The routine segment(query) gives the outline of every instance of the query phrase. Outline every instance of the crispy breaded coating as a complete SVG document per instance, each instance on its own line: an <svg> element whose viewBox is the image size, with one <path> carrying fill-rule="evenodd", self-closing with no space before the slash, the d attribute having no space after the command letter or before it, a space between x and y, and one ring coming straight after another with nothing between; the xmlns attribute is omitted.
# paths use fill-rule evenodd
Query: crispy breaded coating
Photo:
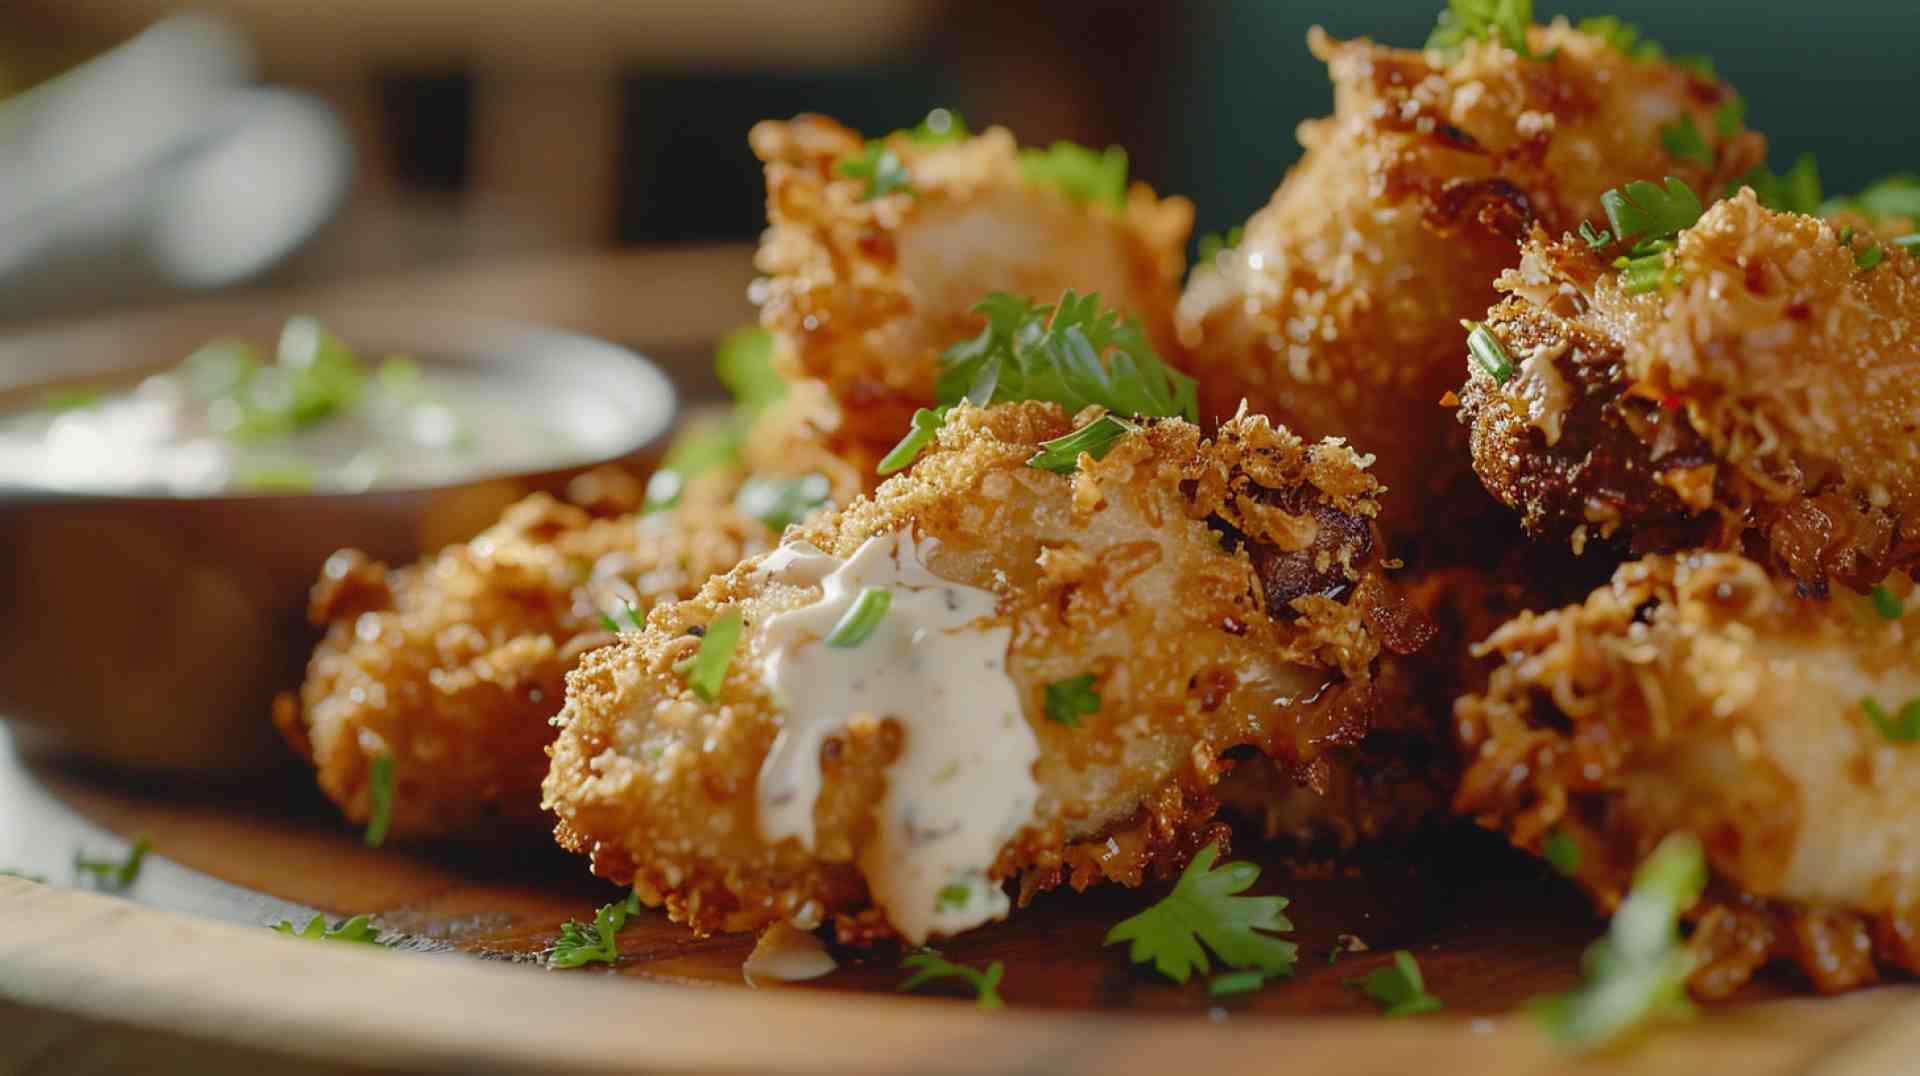
<svg viewBox="0 0 1920 1076"><path fill-rule="evenodd" d="M1691 830L1705 845L1713 876L1691 941L1701 958L1691 985L1704 996L1724 996L1770 958L1793 961L1824 991L1874 982L1877 963L1920 972L1920 812L1920 747L1885 736L1868 717L1862 699L1874 699L1891 715L1920 694L1920 606L1906 581L1896 584L1906 611L1890 619L1856 595L1807 598L1754 562L1733 554L1697 553L1679 557L1653 556L1628 564L1583 603L1542 615L1522 615L1492 634L1482 649L1501 660L1485 691L1460 700L1456 724L1472 757L1456 806L1536 853L1555 832L1578 849L1574 876L1606 910L1618 905L1635 865L1670 831Z"/></svg>
<svg viewBox="0 0 1920 1076"><path fill-rule="evenodd" d="M896 866L873 858L894 821L881 805L925 790L890 785L891 768L915 751L912 713L827 714L836 729L818 751L819 790L811 811L812 840L766 838L768 804L790 803L777 785L761 788L777 739L797 734L823 715L788 711L770 695L769 678L800 652L768 642L786 618L829 602L817 580L791 581L785 567L810 544L834 558L862 559L875 543L906 541L953 593L984 596L990 613L971 630L1008 632L1002 672L963 671L957 686L946 662L903 659L927 708L955 686L987 708L999 681L1021 708L980 749L1031 737L1035 799L986 872L994 889L1017 877L1022 899L1040 888L1166 873L1225 830L1211 821L1224 752L1242 745L1301 762L1365 736L1372 669L1385 641L1420 641L1418 625L1380 629L1411 617L1382 577L1382 549L1371 524L1378 490L1359 457L1337 440L1309 445L1260 417L1237 417L1211 442L1182 420L1153 420L1069 477L1028 465L1041 443L1075 428L1055 404L957 407L926 457L847 509L790 532L781 551L712 580L694 600L656 607L645 633L590 655L571 676L545 792L563 846L591 855L595 872L626 884L698 931L751 929L782 920L807 929L830 920L848 942L895 934L923 941L917 909L877 907L873 880ZM713 702L698 696L674 669L703 646L701 636L730 611L746 625ZM1092 676L1099 707L1068 722L1048 717L1048 687ZM1003 801L983 796L977 809L999 810ZM918 832L947 832L923 817Z"/></svg>
<svg viewBox="0 0 1920 1076"><path fill-rule="evenodd" d="M749 135L753 150L765 164L769 226L755 260L766 279L755 288L763 325L781 338L779 360L789 378L821 380L841 407L842 435L877 459L903 435L914 409L932 406L940 353L978 332L984 321L970 309L990 292L1002 291L1049 300L1067 289L1100 293L1106 305L1138 318L1161 355L1177 359L1172 321L1193 215L1185 198L1158 198L1143 182L1132 183L1124 207L1077 201L1052 185L1025 178L1013 134L998 126L964 140L924 144L898 132L885 140L909 178L912 193L894 192L867 200L868 182L841 172L840 165L863 154L863 136L823 116L803 115L791 121L763 121Z"/></svg>
<svg viewBox="0 0 1920 1076"><path fill-rule="evenodd" d="M1531 533L1583 542L1621 535L1639 552L1705 548L1748 551L1818 593L1833 579L1862 590L1920 560L1920 264L1895 244L1880 245L1880 262L1864 269L1859 259L1873 240L1861 235L1844 244L1834 226L1817 218L1767 210L1747 190L1710 208L1671 253L1666 287L1630 295L1610 265L1580 241L1551 242L1536 232L1519 268L1500 280L1509 297L1491 312L1487 325L1512 354L1518 373L1504 385L1476 369L1462 392L1461 420L1470 424L1474 464L1489 490L1518 510Z"/></svg>
<svg viewBox="0 0 1920 1076"><path fill-rule="evenodd" d="M542 494L516 504L493 527L414 566L392 570L352 549L330 557L312 594L310 616L327 629L299 693L277 699L274 718L297 750L315 764L321 789L356 823L366 821L371 808L369 778L372 761L383 754L393 759L394 789L390 834L399 839L495 835L540 827L539 788L553 731L547 723L564 698L564 677L581 653L614 640L603 620L631 603L641 617L658 601L691 595L709 576L771 546L776 535L706 491L694 490L672 511L601 518Z"/></svg>
<svg viewBox="0 0 1920 1076"><path fill-rule="evenodd" d="M1494 278L1518 262L1516 243L1533 224L1556 234L1601 217L1600 195L1630 180L1678 176L1699 189L1716 189L1762 160L1764 141L1752 132L1722 135L1713 114L1734 91L1679 65L1631 60L1600 39L1557 22L1528 31L1534 60L1494 42L1468 41L1456 54L1391 48L1363 40L1340 42L1315 29L1310 47L1328 66L1335 89L1334 113L1298 127L1305 153L1235 247L1196 269L1178 308L1178 328L1207 413L1231 415L1241 399L1308 436L1343 435L1377 455L1376 473L1393 494L1382 524L1389 540L1410 557L1447 537L1436 516L1460 521L1485 502L1468 469L1464 435L1438 401L1461 380L1461 319L1480 317L1495 298ZM1712 164L1668 154L1659 129L1686 120L1699 131Z"/></svg>

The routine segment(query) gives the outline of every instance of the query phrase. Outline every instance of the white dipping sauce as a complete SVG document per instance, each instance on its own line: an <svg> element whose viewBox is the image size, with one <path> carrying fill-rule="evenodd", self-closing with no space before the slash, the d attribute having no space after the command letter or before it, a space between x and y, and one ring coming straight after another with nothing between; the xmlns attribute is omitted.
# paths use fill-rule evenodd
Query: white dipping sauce
<svg viewBox="0 0 1920 1076"><path fill-rule="evenodd" d="M859 863L875 902L902 937L917 945L935 933L954 934L1007 915L1011 902L986 873L1008 841L1032 820L1039 790L1032 771L1040 752L1006 665L1012 627L996 620L996 600L990 592L938 577L921 560L936 543L916 543L910 529L869 539L845 561L800 542L783 546L765 559L760 571L783 583L822 586L818 602L772 617L765 625L764 681L784 713L782 728L758 776L759 832L769 842L791 837L812 848L822 743L857 715L896 721L903 737L900 755L888 771L877 840L862 852ZM856 647L831 647L824 641L868 586L890 590L892 604L874 632Z"/></svg>
<svg viewBox="0 0 1920 1076"><path fill-rule="evenodd" d="M763 932L742 968L743 977L749 986L758 986L760 980L783 982L807 981L827 975L836 969L837 964L816 936L781 922L776 922Z"/></svg>

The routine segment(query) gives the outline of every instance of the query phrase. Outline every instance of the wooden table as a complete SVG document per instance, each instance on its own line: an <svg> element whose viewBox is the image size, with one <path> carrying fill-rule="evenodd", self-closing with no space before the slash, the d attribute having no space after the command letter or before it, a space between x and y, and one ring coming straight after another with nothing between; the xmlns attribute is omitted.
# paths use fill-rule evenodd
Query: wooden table
<svg viewBox="0 0 1920 1076"><path fill-rule="evenodd" d="M948 956L967 963L1005 960L1007 1009L987 1014L961 1002L895 996L898 952L841 953L842 968L822 983L749 991L738 974L751 939L697 939L650 912L623 931L619 971L551 972L529 965L560 924L615 896L552 846L364 849L296 771L263 786L222 788L84 772L20 758L0 731L0 866L46 876L50 886L0 876L0 1072L507 1070L806 1073L1029 1071L1054 1076L1079 1072L1601 1073L1888 1074L1912 1071L1920 1049L1920 1009L1906 986L1823 1000L1793 998L1779 980L1617 1054L1576 1059L1557 1053L1515 1008L1531 994L1567 986L1599 923L1564 883L1488 841L1381 850L1346 871L1275 861L1260 886L1290 896L1303 960L1292 981L1222 1003L1135 970L1101 943L1106 927L1157 896L1110 889L1045 896L1012 920L948 942ZM582 256L355 282L324 293L235 295L74 325L43 326L0 342L0 367L137 346L170 318L216 327L239 308L369 298L544 321L633 343L695 382L708 341L746 316L750 262L740 247ZM1447 1012L1411 1020L1382 1020L1347 982L1402 945L1414 950ZM368 911L408 952L292 942L262 927L318 911L337 917ZM73 889L75 850L117 855L137 835L156 849L127 900ZM1336 935L1359 930L1375 952L1327 963Z"/></svg>

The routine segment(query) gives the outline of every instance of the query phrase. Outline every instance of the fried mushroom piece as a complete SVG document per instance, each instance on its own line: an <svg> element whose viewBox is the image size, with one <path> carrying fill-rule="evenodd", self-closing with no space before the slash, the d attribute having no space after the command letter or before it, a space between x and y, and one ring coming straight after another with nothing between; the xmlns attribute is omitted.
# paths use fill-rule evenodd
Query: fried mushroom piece
<svg viewBox="0 0 1920 1076"><path fill-rule="evenodd" d="M695 497L666 512L597 518L585 509L538 494L511 507L496 525L413 566L392 570L353 549L330 557L311 596L310 617L326 630L300 690L277 699L274 719L298 752L314 763L321 789L356 824L370 817L372 763L381 756L391 757L395 782L389 830L394 838L483 837L540 829L539 788L553 731L548 722L564 700L564 676L583 652L614 641L605 619L628 620L627 605L642 617L655 602L689 596L711 575L771 546L776 537L764 524L725 505Z"/></svg>
<svg viewBox="0 0 1920 1076"><path fill-rule="evenodd" d="M1470 426L1474 465L1489 491L1519 511L1529 532L1583 543L1619 536L1644 553L1700 548L1744 551L1819 594L1834 580L1863 591L1897 568L1910 571L1920 558L1920 261L1903 249L1807 216L1769 211L1746 190L1710 208L1669 254L1666 286L1632 295L1606 261L1580 241L1551 242L1536 232L1519 268L1500 279L1508 296L1485 323L1511 354L1517 372L1503 384L1476 368L1461 393L1460 420Z"/></svg>
<svg viewBox="0 0 1920 1076"><path fill-rule="evenodd" d="M1393 493L1381 526L1396 549L1413 561L1451 534L1434 519L1463 520L1487 502L1468 468L1465 435L1439 400L1461 380L1461 319L1481 317L1495 298L1493 280L1518 262L1517 242L1535 224L1555 234L1601 218L1600 194L1631 180L1678 176L1698 190L1718 189L1762 160L1764 141L1754 132L1721 133L1714 114L1734 90L1680 65L1632 60L1601 39L1558 22L1529 29L1531 60L1496 42L1468 41L1455 53L1388 48L1365 40L1340 42L1315 29L1309 45L1328 66L1335 90L1334 113L1299 126L1305 153L1235 246L1195 269L1178 308L1177 323L1189 370L1200 379L1203 413L1230 415L1242 399L1306 436L1343 435L1377 455L1376 474ZM1661 128L1690 122L1706 145L1700 157L1675 158L1664 148Z"/></svg>
<svg viewBox="0 0 1920 1076"><path fill-rule="evenodd" d="M1678 557L1655 555L1626 565L1582 604L1513 619L1482 645L1500 661L1486 689L1458 702L1457 729L1471 756L1456 807L1536 853L1553 834L1576 850L1573 875L1606 911L1618 907L1635 865L1669 832L1691 830L1704 844L1713 875L1690 942L1700 958L1690 984L1702 996L1725 996L1768 960L1792 961L1824 992L1873 983L1879 965L1920 972L1920 814L1920 751L1903 731L1882 732L1862 700L1875 700L1889 719L1920 694L1920 606L1905 580L1896 589L1906 608L1891 618L1853 594L1814 599L1736 554L1696 553Z"/></svg>
<svg viewBox="0 0 1920 1076"><path fill-rule="evenodd" d="M911 188L870 198L868 180L845 174L840 165L862 157L866 143L859 134L826 117L805 114L790 121L763 121L750 132L751 148L765 164L769 226L755 261L766 277L755 287L763 325L781 338L779 360L789 378L820 380L840 407L840 439L876 461L900 438L916 408L932 406L941 352L978 332L984 322L970 308L995 290L1050 300L1068 289L1099 293L1106 305L1139 319L1159 353L1177 360L1172 322L1194 210L1184 198L1158 198L1145 183L1133 182L1122 205L1077 200L1053 185L1026 178L1013 134L999 127L954 142L921 142L899 131L884 140Z"/></svg>
<svg viewBox="0 0 1920 1076"><path fill-rule="evenodd" d="M571 676L545 792L560 843L697 931L748 930L781 920L806 930L831 921L846 942L955 932L997 915L941 920L927 906L886 906L920 855L939 855L946 837L1020 799L1011 789L1031 780L1025 805L983 860L970 864L979 897L1006 909L1002 883L1017 878L1021 900L1050 886L1165 876L1210 841L1226 839L1211 795L1232 749L1244 745L1302 762L1364 737L1382 624L1409 616L1382 576L1382 549L1372 526L1378 488L1359 457L1338 440L1309 445L1260 417L1238 416L1209 441L1183 420L1153 420L1068 476L1028 465L1041 443L1076 428L1055 404L956 407L927 456L847 509L788 533L786 546L710 582L694 600L655 608L645 633L588 656ZM837 576L791 575L797 562L865 562L877 544L947 590L946 609L982 611L962 632L1003 631L984 672L930 653L867 669L854 649L808 690L867 691L870 677L908 676L910 705L871 714L844 702L826 714L775 700L769 680L790 663L836 653L809 634L796 644L784 618L829 611ZM953 769L910 782L911 762L942 733L919 719L959 693L969 701L945 718L990 724L965 736L981 752L1027 747L996 767L961 772L970 808L951 818L916 808L916 798L940 795ZM815 756L801 751L797 773L819 786L807 812L812 838L766 836L792 808L781 745L824 719L831 729ZM745 624L722 681L707 699L682 679L717 623L736 612ZM1075 681L1095 692L1095 708L1056 712L1048 694ZM890 619L915 595L894 585ZM994 716L999 691L1019 713Z"/></svg>

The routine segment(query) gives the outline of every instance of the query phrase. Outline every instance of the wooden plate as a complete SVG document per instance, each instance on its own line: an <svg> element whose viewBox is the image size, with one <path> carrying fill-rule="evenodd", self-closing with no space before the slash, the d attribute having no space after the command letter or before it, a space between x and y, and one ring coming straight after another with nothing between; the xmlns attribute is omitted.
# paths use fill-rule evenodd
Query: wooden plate
<svg viewBox="0 0 1920 1076"><path fill-rule="evenodd" d="M987 1013L963 1001L896 996L898 950L840 953L841 969L817 983L753 990L739 975L751 939L691 936L656 913L641 914L621 935L617 970L545 971L536 957L566 918L584 918L616 894L552 847L366 850L301 783L280 791L174 788L23 762L7 746L0 755L0 865L47 875L53 886L0 877L0 999L0 1032L7 1051L43 1050L50 1030L110 1061L182 1059L181 1071L254 1071L272 1065L788 1073L914 1071L1158 1072L1167 1070L1463 1073L1584 1072L1892 1073L1909 1071L1920 1034L1906 987L1822 1000L1786 998L1794 983L1770 980L1692 1023L1663 1029L1622 1052L1579 1059L1557 1053L1515 1007L1530 995L1572 982L1581 950L1601 929L1578 896L1539 867L1468 831L1421 843L1426 852L1384 849L1348 870L1283 858L1275 849L1240 847L1235 855L1270 862L1259 891L1288 894L1303 956L1296 977L1249 997L1217 1002L1134 969L1100 941L1108 927L1159 895L1111 889L1045 896L1010 921L947 942L942 950L959 962L1004 961L1006 1009ZM1414 951L1445 1013L1386 1021L1348 983L1402 947ZM338 916L363 913L403 939L397 952L290 941L262 927L316 909ZM127 901L67 888L75 848L116 855L133 836L147 836L155 849ZM1371 950L1327 962L1340 933L1356 934Z"/></svg>

